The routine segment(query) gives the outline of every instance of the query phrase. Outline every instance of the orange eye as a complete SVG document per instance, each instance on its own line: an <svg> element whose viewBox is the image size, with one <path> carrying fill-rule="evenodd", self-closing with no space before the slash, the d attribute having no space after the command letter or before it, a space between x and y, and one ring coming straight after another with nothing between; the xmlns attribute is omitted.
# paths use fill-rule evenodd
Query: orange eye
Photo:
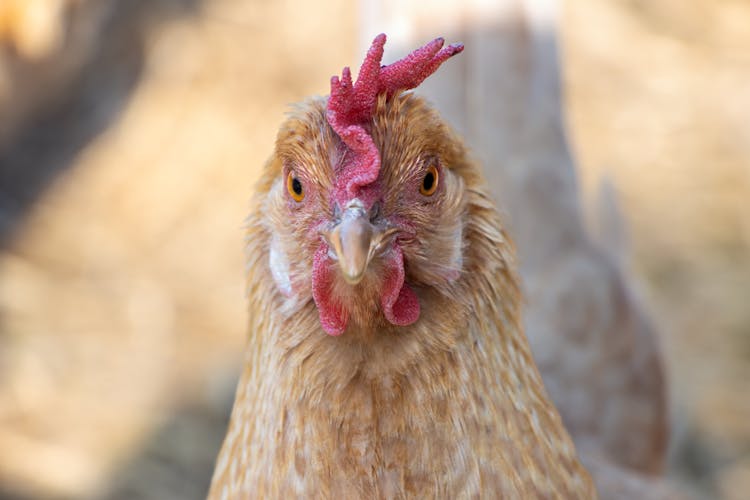
<svg viewBox="0 0 750 500"><path fill-rule="evenodd" d="M286 183L288 192L291 196L296 202L300 202L304 199L305 195L303 189L301 181L290 171L288 174Z"/></svg>
<svg viewBox="0 0 750 500"><path fill-rule="evenodd" d="M436 166L430 165L422 181L420 188L420 193L425 196L432 196L437 189L439 180L439 175Z"/></svg>

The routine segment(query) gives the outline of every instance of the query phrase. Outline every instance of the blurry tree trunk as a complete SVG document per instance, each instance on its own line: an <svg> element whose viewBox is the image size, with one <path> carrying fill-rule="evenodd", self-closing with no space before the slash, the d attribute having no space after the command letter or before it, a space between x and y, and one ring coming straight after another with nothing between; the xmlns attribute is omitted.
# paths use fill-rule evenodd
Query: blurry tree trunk
<svg viewBox="0 0 750 500"><path fill-rule="evenodd" d="M430 99L465 139L483 165L501 210L506 212L517 247L527 301L526 330L546 386L582 454L588 454L638 472L660 473L664 462L668 432L666 389L658 344L651 323L637 303L616 259L593 244L584 228L574 162L567 142L562 102L557 35L557 1L512 0L431 3L428 9L417 1L362 0L362 46L366 47L377 32L386 32L390 40L384 59L386 63L435 37L444 36L448 42L464 42L465 52L441 68L439 76L425 82L418 92ZM595 477L604 497L611 481Z"/></svg>

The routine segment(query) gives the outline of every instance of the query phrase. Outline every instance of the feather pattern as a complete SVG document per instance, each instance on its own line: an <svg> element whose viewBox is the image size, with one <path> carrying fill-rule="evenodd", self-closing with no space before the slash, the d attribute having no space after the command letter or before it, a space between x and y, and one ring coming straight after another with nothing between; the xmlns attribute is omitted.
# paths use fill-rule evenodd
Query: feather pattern
<svg viewBox="0 0 750 500"><path fill-rule="evenodd" d="M310 100L297 108L281 128L274 153L259 182L248 224L247 250L250 329L246 358L226 439L217 462L209 498L247 498L309 496L328 498L485 497L498 498L594 498L596 493L557 412L547 396L522 329L521 300L513 249L480 171L459 140L421 99L408 93L389 99L379 97L371 124L373 140L381 153L382 212L411 226L402 242L405 280L410 283L423 310L418 320L407 326L395 326L384 317L377 291L381 284L376 261L372 275L337 299L349 309L350 321L342 336L325 335L310 288L312 261L319 242L309 234L325 213L333 174L330 152L339 150L340 139L326 123L325 99ZM277 286L269 260L271 242L283 253L299 308L290 313L283 305L289 300ZM304 180L311 206L291 207L284 201L282 177L290 167ZM412 188L428 164L437 162L441 169L441 191L437 199L423 200Z"/></svg>

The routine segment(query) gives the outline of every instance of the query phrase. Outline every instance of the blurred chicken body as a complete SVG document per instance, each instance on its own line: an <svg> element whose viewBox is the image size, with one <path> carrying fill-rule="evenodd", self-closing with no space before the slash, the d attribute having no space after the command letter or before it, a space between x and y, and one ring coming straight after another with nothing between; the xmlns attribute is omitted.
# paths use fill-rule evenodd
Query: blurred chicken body
<svg viewBox="0 0 750 500"><path fill-rule="evenodd" d="M375 39L354 86L346 69L341 80L333 78L331 99L313 99L300 104L281 127L274 152L261 177L248 225L247 250L249 267L250 339L228 432L217 462L209 498L287 497L291 495L339 498L380 497L593 498L596 493L557 412L547 396L523 331L513 250L478 166L472 162L461 142L423 100L401 90L413 88L462 47L445 47L440 38L393 65L380 67L384 35Z"/></svg>

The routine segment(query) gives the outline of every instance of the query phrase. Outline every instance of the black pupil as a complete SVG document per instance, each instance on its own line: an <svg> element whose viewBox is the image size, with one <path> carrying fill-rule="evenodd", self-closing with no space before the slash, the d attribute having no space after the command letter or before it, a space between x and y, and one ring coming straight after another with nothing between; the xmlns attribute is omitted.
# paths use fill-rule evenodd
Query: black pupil
<svg viewBox="0 0 750 500"><path fill-rule="evenodd" d="M297 178L293 178L292 183L292 189L294 193L298 196L302 194L302 186L300 182Z"/></svg>
<svg viewBox="0 0 750 500"><path fill-rule="evenodd" d="M433 173L432 172L428 172L425 177L423 181L423 186L424 190L428 191L432 189L433 186L435 181L435 177Z"/></svg>

